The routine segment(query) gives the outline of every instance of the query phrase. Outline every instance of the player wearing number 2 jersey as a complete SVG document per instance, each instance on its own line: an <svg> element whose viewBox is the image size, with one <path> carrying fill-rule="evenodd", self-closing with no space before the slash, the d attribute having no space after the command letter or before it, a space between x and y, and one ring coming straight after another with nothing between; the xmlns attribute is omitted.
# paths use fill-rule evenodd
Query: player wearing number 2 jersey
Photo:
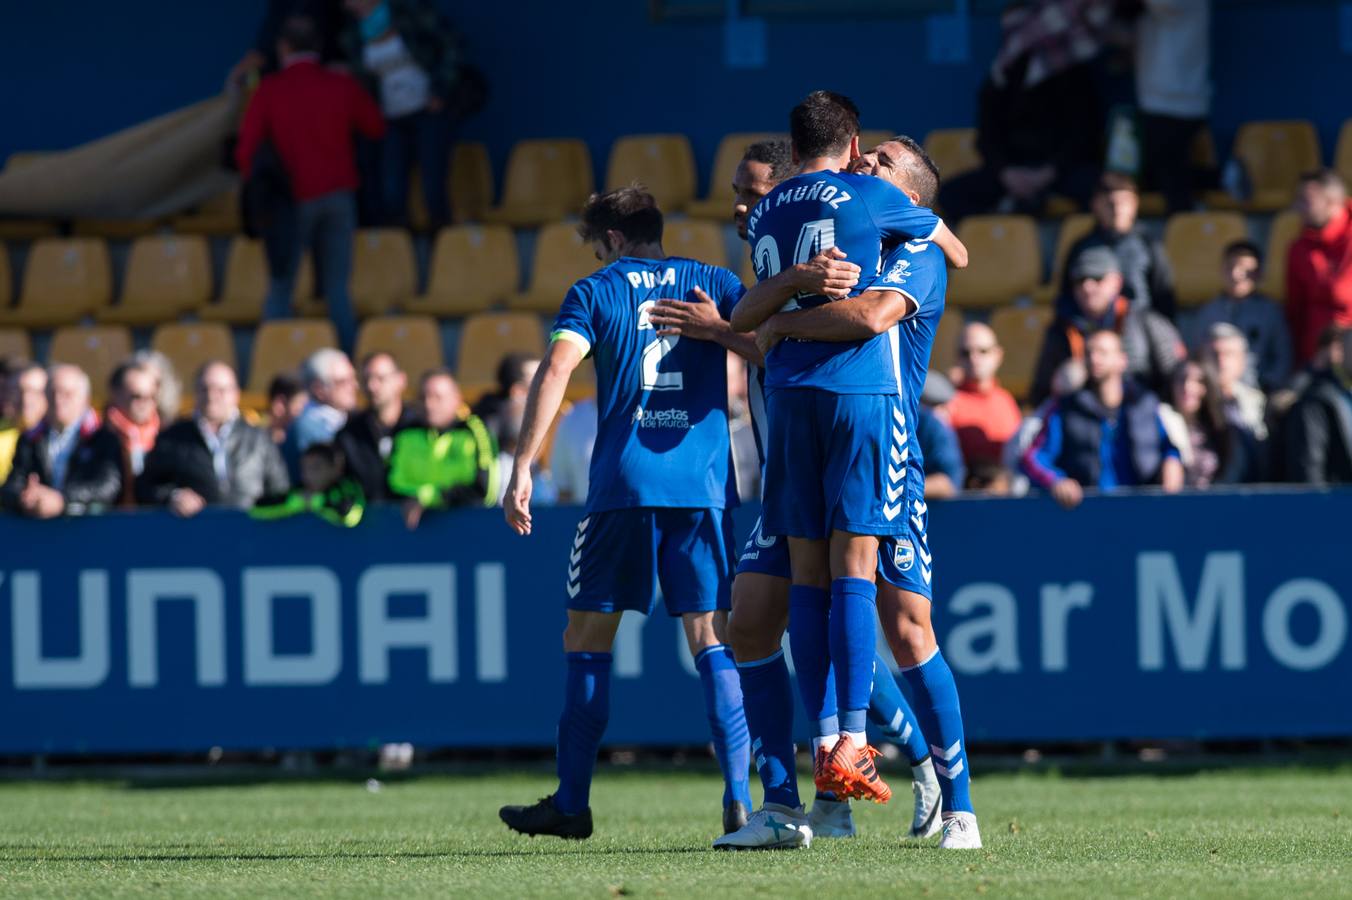
<svg viewBox="0 0 1352 900"><path fill-rule="evenodd" d="M734 549L728 509L736 503L727 417L726 349L759 357L753 342L732 332L724 320L745 290L733 272L689 259L667 257L661 248L662 216L651 195L635 186L590 198L579 229L605 267L574 285L563 301L549 347L529 394L522 433L504 504L507 521L520 534L530 533L531 465L559 408L571 372L586 355L596 360L599 422L586 507L570 549L566 585L568 623L564 638L567 661L564 708L558 725L558 791L533 805L504 807L499 814L509 827L522 833L584 838L592 834L589 791L596 755L607 722L611 647L623 611L651 612L659 581L669 614L680 617L702 681L716 752L724 774L724 831L740 829L750 805L748 786L749 754L739 681L731 652L723 643ZM657 300L665 297L716 306L721 326L706 340L658 335L650 316Z"/></svg>

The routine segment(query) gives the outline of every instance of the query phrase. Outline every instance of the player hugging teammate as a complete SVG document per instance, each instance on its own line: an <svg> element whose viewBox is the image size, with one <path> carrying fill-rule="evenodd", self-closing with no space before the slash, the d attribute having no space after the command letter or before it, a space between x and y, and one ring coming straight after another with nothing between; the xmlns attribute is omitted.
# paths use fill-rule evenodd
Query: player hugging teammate
<svg viewBox="0 0 1352 900"><path fill-rule="evenodd" d="M758 282L745 296L715 268L660 267L660 228L641 246L621 229L584 232L608 267L576 285L562 308L554 339L528 401L527 421L506 506L508 521L521 533L529 532L529 468L573 368L588 350L596 356L601 420L588 507L576 538L609 563L569 571L569 672L559 733L560 791L530 807L504 807L503 821L522 833L583 837L592 833L586 791L605 722L610 643L622 608L650 611L654 574L661 576L670 612L681 615L701 672L725 785L723 849L808 847L813 837L854 834L847 799L889 800L864 731L870 717L907 751L916 801L910 837L926 838L942 828L941 848L979 848L956 685L936 643L930 616L932 560L927 542L922 459L912 427L946 290L946 258L965 266L966 250L929 209L939 184L936 167L913 140L900 137L860 155L858 110L843 96L819 90L794 108L790 117L792 165L773 143L752 146L735 182L737 228L749 242ZM676 357L676 343L739 354L765 367L752 373L752 409L767 412L757 429L765 466L763 515L742 557L726 622L726 561L717 538L733 498L726 434L677 435L656 452L703 455L713 467L666 465L655 497L643 497L625 466L656 445L636 434L650 398L691 388L691 364ZM810 816L799 801L794 761L792 691L780 645L786 622L802 700L812 729L816 799ZM913 714L875 648L878 619L916 704ZM765 792L765 804L746 818L745 755L747 736ZM625 269L634 265L673 275L665 293ZM670 472L708 472L698 486L676 484ZM647 569L617 578L617 562L633 557ZM711 301L695 283L703 278L723 293ZM695 380L717 380L710 369L700 365ZM686 559L668 551L684 541Z"/></svg>

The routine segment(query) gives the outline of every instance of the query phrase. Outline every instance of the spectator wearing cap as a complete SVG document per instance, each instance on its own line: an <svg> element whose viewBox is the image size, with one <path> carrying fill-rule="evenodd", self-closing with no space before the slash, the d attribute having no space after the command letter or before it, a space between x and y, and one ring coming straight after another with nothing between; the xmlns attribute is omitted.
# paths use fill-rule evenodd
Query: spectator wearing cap
<svg viewBox="0 0 1352 900"><path fill-rule="evenodd" d="M7 510L40 519L97 512L115 505L122 494L121 449L115 434L100 425L98 414L90 407L90 381L85 372L73 365L56 365L50 370L48 380L48 413L42 422L19 442L9 476L0 490L0 504Z"/></svg>
<svg viewBox="0 0 1352 900"><path fill-rule="evenodd" d="M1076 306L1072 273L1079 256L1093 249L1106 248L1116 256L1122 279L1121 293L1136 307L1152 309L1170 320L1175 319L1176 307L1172 271L1161 243L1149 235L1138 220L1140 198L1134 181L1128 176L1116 173L1104 173L1094 192L1091 208L1096 223L1093 231L1072 245L1067 255L1066 272L1058 299L1057 314L1064 316L1074 315Z"/></svg>
<svg viewBox="0 0 1352 900"><path fill-rule="evenodd" d="M47 413L47 371L37 363L16 363L7 374L4 393L0 407L0 485L8 478L19 443L25 434L38 427Z"/></svg>
<svg viewBox="0 0 1352 900"><path fill-rule="evenodd" d="M964 460L969 470L986 469L1000 464L1006 442L1018 431L1023 416L1015 399L998 381L998 373L1003 360L1003 350L994 331L987 324L974 322L964 326L959 343L959 363L963 376L948 407L950 423L957 436Z"/></svg>
<svg viewBox="0 0 1352 900"><path fill-rule="evenodd" d="M332 442L358 404L358 388L356 371L347 356L339 350L326 348L315 352L303 363L301 375L308 394L308 401L290 428L282 449L292 483L299 483L299 455L312 444Z"/></svg>
<svg viewBox="0 0 1352 900"><path fill-rule="evenodd" d="M367 401L366 410L351 414L333 442L341 452L346 472L359 484L367 501L376 502L388 499L387 472L395 432L413 422L415 413L404 404L403 395L407 387L407 377L389 352L376 352L367 356L361 363L361 382Z"/></svg>
<svg viewBox="0 0 1352 900"><path fill-rule="evenodd" d="M292 424L299 416L309 402L309 395L300 381L295 375L285 373L275 376L269 384L268 393L268 424L270 435L274 443L280 446L285 443L287 434Z"/></svg>
<svg viewBox="0 0 1352 900"><path fill-rule="evenodd" d="M1122 269L1117 255L1107 246L1092 246L1082 251L1069 262L1067 275L1074 303L1073 313L1059 315L1047 330L1036 368L1031 396L1032 403L1039 405L1049 396L1052 375L1066 359L1085 359L1086 337L1098 330L1109 330L1119 334L1128 362L1127 373L1152 390L1167 391L1173 370L1186 354L1182 340L1171 322L1155 310L1139 306L1124 295Z"/></svg>
<svg viewBox="0 0 1352 900"><path fill-rule="evenodd" d="M1302 176L1295 205L1305 227L1289 249L1285 310L1294 344L1296 364L1304 365L1313 357L1321 332L1332 323L1344 328L1352 327L1352 205L1341 177L1334 170L1323 170Z"/></svg>
<svg viewBox="0 0 1352 900"><path fill-rule="evenodd" d="M1339 333L1339 347L1329 368L1315 376L1287 417L1283 431L1285 474L1288 481L1312 485L1352 484L1352 330L1345 330Z"/></svg>
<svg viewBox="0 0 1352 900"><path fill-rule="evenodd" d="M1226 419L1247 432L1261 443L1267 439L1266 412L1266 398L1263 392L1246 381L1250 355L1247 341L1242 331L1228 323L1218 323L1211 328L1204 351L1206 361L1213 371Z"/></svg>
<svg viewBox="0 0 1352 900"><path fill-rule="evenodd" d="M956 392L952 382L942 374L932 370L927 375L921 398L915 430L923 461L925 480L925 500L957 497L966 481L966 469L957 436L949 422L948 404L953 400Z"/></svg>
<svg viewBox="0 0 1352 900"><path fill-rule="evenodd" d="M279 450L266 430L250 425L240 416L238 380L232 367L220 361L205 364L196 377L194 414L179 420L162 432L153 450L146 456L145 467L136 484L137 499L144 505L166 506L181 518L194 516L207 506L224 506L248 510L263 496L284 494L291 485Z"/></svg>
<svg viewBox="0 0 1352 900"><path fill-rule="evenodd" d="M130 362L117 367L110 379L111 401L106 411L106 426L118 438L122 451L123 485L122 506L135 505L135 480L144 469L145 457L153 448L161 428L161 422L157 404L159 388L159 373L147 363Z"/></svg>
<svg viewBox="0 0 1352 900"><path fill-rule="evenodd" d="M472 506L493 506L500 498L497 445L483 422L472 413L462 418L463 399L458 385L449 370L437 369L423 375L420 384L420 417L396 433L390 461L389 486L391 494L402 498L405 523L409 529L417 528L425 510Z"/></svg>
<svg viewBox="0 0 1352 900"><path fill-rule="evenodd" d="M1247 240L1232 242L1224 249L1222 260L1223 293L1194 313L1189 320L1189 347L1194 353L1200 349L1214 326L1224 323L1234 326L1246 337L1249 348L1249 360L1245 380L1267 391L1278 390L1290 374L1292 357L1291 338L1281 307L1274 301L1258 292L1258 281L1261 275L1261 252L1255 244Z"/></svg>
<svg viewBox="0 0 1352 900"><path fill-rule="evenodd" d="M1171 444L1162 421L1157 396L1127 376L1127 357L1118 333L1102 329L1090 335L1087 342L1088 384L1052 406L1037 439L1023 457L1023 469L1033 484L1049 492L1062 508L1071 509L1081 504L1085 487L1107 491L1143 485L1161 484L1168 493L1183 489L1184 474L1178 450Z"/></svg>

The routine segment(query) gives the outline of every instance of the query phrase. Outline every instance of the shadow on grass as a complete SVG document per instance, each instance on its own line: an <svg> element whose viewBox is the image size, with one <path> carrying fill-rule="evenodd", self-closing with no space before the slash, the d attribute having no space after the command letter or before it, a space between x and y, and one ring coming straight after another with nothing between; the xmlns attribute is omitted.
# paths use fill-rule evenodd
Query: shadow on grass
<svg viewBox="0 0 1352 900"><path fill-rule="evenodd" d="M664 847L642 848L585 846L579 843L555 844L545 844L527 849L484 849L381 852L373 850L294 852L187 852L182 846L134 848L124 852L93 853L86 851L52 851L41 847L21 846L0 847L0 863L29 862L117 863L238 861L255 862L330 861L376 859L392 860L529 858L569 856L672 856L713 853L708 847Z"/></svg>

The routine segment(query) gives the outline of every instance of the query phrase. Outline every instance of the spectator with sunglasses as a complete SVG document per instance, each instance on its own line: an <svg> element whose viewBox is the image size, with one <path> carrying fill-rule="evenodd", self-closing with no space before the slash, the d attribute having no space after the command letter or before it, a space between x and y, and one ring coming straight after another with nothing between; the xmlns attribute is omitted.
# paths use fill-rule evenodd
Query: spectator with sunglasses
<svg viewBox="0 0 1352 900"><path fill-rule="evenodd" d="M969 471L1000 466L1006 443L1018 432L1023 414L1012 394L1000 384L997 376L1003 361L1003 350L994 331L985 323L974 322L966 325L961 333L958 352L962 378L948 407L950 421Z"/></svg>

